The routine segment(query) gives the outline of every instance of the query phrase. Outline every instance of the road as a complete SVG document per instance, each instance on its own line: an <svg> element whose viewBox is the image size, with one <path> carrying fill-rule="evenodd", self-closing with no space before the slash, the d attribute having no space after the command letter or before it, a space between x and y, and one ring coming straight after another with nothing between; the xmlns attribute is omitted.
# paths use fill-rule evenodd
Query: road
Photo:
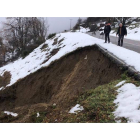
<svg viewBox="0 0 140 140"><path fill-rule="evenodd" d="M124 36L124 42L123 47L127 49L132 50L136 52L140 53L140 41L133 40L129 39L126 39ZM104 40L104 36L102 34L101 36L99 32L96 32L96 35L92 35L92 32L88 32L86 33L92 36L97 38L102 39ZM117 45L118 41L118 37L110 36L110 40L111 42L112 43Z"/></svg>

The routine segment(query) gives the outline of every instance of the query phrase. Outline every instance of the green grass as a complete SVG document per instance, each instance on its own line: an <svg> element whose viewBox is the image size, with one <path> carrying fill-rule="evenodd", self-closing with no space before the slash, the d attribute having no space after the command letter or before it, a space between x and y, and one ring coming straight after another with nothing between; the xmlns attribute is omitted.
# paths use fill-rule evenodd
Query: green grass
<svg viewBox="0 0 140 140"><path fill-rule="evenodd" d="M116 99L117 91L117 87L114 86L121 81L122 81L122 77L121 79L111 82L111 83L99 86L97 88L81 93L77 100L78 101L74 104L78 103L84 107L84 109L83 111L78 113L79 114L69 114L68 112L58 116L57 119L58 117L61 121L58 122L73 123L79 123L77 122L84 123L88 122L93 123L115 123L114 115L113 114L113 110L114 112L116 107L115 104L112 102ZM50 121L53 122L54 120L54 119ZM56 110L52 111L55 112L55 111ZM48 120L47 122L49 122Z"/></svg>
<svg viewBox="0 0 140 140"><path fill-rule="evenodd" d="M80 103L81 102L83 104L84 108L87 113L87 118L89 122L93 122L98 123L96 122L104 123L108 123L115 122L113 113L112 113L115 109L115 104L113 102L115 99L117 94L115 85L121 81L122 80L117 80L108 84L99 86L96 88L88 91L82 95ZM86 97L87 96L89 97Z"/></svg>
<svg viewBox="0 0 140 140"><path fill-rule="evenodd" d="M113 102L118 94L116 90L120 87L116 87L114 86L123 80L126 80L126 83L132 83L136 85L136 86L140 86L140 82L135 80L134 79L127 76L126 73L124 73L119 80L114 81L109 83L110 84L101 85L96 88L82 93L79 97L77 101L77 103L78 103L84 107L84 111L81 112L77 114L69 114L64 121L65 122L83 122L102 123L115 123L115 118L113 112L115 111L116 107L116 106ZM127 122L127 119L125 118L120 118L122 123Z"/></svg>
<svg viewBox="0 0 140 140"><path fill-rule="evenodd" d="M32 113L32 115L30 117L31 122L34 123L39 123L43 122L44 118L45 118L47 113L45 112L39 112L39 117L37 117L37 112L36 112Z"/></svg>

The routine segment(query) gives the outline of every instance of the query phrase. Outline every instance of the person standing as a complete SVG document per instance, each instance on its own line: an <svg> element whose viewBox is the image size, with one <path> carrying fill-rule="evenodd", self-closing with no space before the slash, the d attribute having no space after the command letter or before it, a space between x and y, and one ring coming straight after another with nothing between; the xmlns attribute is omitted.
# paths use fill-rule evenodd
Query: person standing
<svg viewBox="0 0 140 140"><path fill-rule="evenodd" d="M110 42L110 37L109 36L111 29L110 23L108 23L106 22L104 29L105 39L105 43L107 43L107 39L109 44Z"/></svg>
<svg viewBox="0 0 140 140"><path fill-rule="evenodd" d="M118 46L123 46L123 43L124 35L127 36L127 30L125 26L124 27L122 23L120 23L119 26L116 36L118 35L119 36L118 41Z"/></svg>

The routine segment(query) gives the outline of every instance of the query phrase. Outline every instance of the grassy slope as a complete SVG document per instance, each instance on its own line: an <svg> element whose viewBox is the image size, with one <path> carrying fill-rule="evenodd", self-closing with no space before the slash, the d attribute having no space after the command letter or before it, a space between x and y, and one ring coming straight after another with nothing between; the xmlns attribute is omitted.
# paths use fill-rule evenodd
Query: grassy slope
<svg viewBox="0 0 140 140"><path fill-rule="evenodd" d="M85 123L83 122L102 123L114 123L115 121L113 113L116 107L114 103L113 102L115 99L117 94L119 94L115 91L120 87L115 87L116 84L123 80L126 80L126 84L130 82L138 86L140 85L140 82L136 81L131 78L129 78L124 74L123 74L121 79L117 80L105 85L98 86L97 88L86 91L80 94L75 104L78 103L84 107L84 111L81 112L76 114L70 114L69 115L68 110L66 110L62 112L62 109L57 107L58 106L50 106L50 110L49 108L46 114L44 113L46 112L41 112L42 115L38 118L36 118L36 113L31 116L33 122L64 122L73 123L78 122ZM123 121L121 122L125 122L128 120L125 118L119 118Z"/></svg>
<svg viewBox="0 0 140 140"><path fill-rule="evenodd" d="M136 85L136 86L140 86L140 82L136 81L132 78L129 78L125 75L127 74L122 74L121 78L108 84L98 86L97 88L89 90L90 91L85 91L79 95L79 96L75 102L76 105L78 103L84 107L84 109L83 111L76 114L70 114L68 113L70 109L71 108L66 108L68 109L64 110L56 105L53 105L47 104L45 108L43 107L39 107L40 106L41 105L36 105L38 106L37 108L31 109L32 111L30 112L28 122L40 123L41 122L52 122L50 123L58 122L65 123L63 122L72 123L78 122L83 123L87 122L92 123L115 123L115 119L113 113L116 107L114 103L113 102L115 99L117 94L119 94L115 91L120 87L115 87L116 84L123 80L126 80L126 83L132 83ZM12 122L17 119L11 116L8 116L2 113L1 115L0 113L0 118L1 122ZM126 122L127 120L127 118L119 118L122 122ZM37 116L37 112L39 112L40 116L38 118ZM23 116L21 118L25 116L23 114ZM36 109L39 108L41 109Z"/></svg>

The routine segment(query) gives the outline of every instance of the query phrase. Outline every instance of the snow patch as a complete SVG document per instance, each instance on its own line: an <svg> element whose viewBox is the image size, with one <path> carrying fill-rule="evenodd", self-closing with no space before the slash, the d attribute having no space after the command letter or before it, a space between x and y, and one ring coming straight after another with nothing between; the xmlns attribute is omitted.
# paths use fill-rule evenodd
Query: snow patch
<svg viewBox="0 0 140 140"><path fill-rule="evenodd" d="M116 120L116 123L121 123L121 120Z"/></svg>
<svg viewBox="0 0 140 140"><path fill-rule="evenodd" d="M4 87L1 87L0 90L4 89Z"/></svg>
<svg viewBox="0 0 140 140"><path fill-rule="evenodd" d="M77 112L79 112L83 110L84 110L83 106L80 106L80 104L75 105L72 109L71 107L71 110L69 112L69 113L73 113L77 114Z"/></svg>
<svg viewBox="0 0 140 140"><path fill-rule="evenodd" d="M37 113L37 117L41 116L40 115L38 111Z"/></svg>
<svg viewBox="0 0 140 140"><path fill-rule="evenodd" d="M115 111L113 112L116 120L117 119L118 119L122 117L126 118L129 121L127 122L136 123L140 122L140 87L136 87L134 84L130 83L127 83L125 84L116 91L120 94L117 95L117 99L113 101L115 102L113 103L115 103L117 107Z"/></svg>
<svg viewBox="0 0 140 140"><path fill-rule="evenodd" d="M4 113L8 115L12 115L13 117L17 117L19 115L16 113L11 112L7 111L4 111Z"/></svg>
<svg viewBox="0 0 140 140"><path fill-rule="evenodd" d="M120 82L114 87L118 87L122 85L127 81L125 80Z"/></svg>

